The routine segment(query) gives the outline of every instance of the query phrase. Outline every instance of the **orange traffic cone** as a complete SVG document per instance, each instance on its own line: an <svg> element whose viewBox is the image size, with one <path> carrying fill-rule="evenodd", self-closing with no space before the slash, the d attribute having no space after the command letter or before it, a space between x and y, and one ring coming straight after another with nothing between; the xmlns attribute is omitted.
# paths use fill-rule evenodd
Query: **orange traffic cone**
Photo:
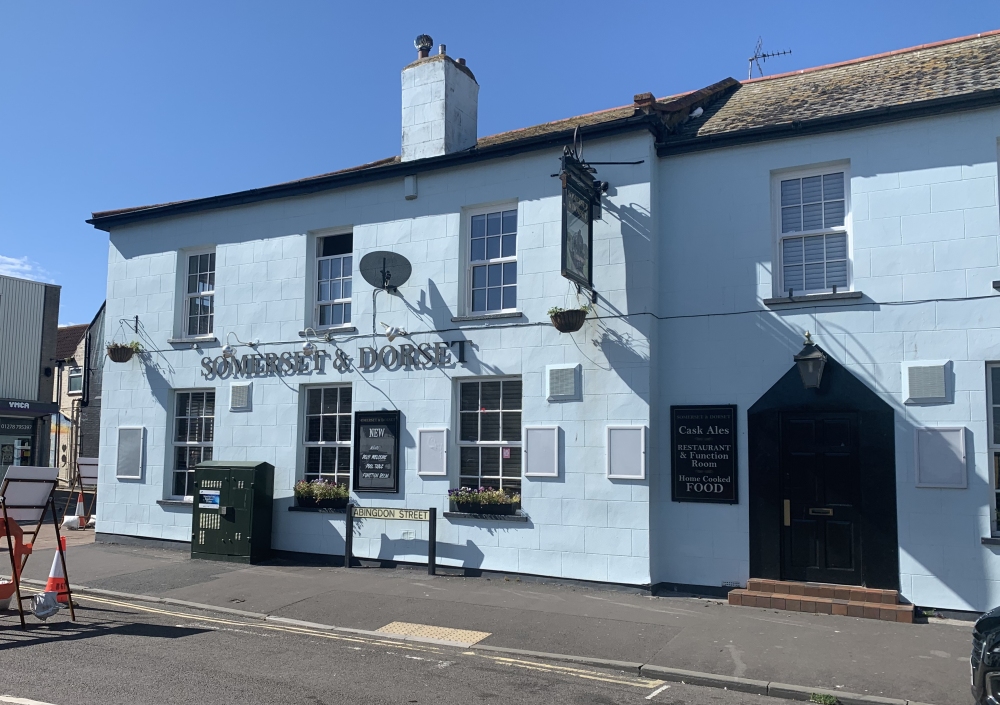
<svg viewBox="0 0 1000 705"><path fill-rule="evenodd" d="M78 498L75 515L80 518L79 527L81 529L85 528L88 521L85 510L85 504L83 492L82 491L78 493Z"/></svg>
<svg viewBox="0 0 1000 705"><path fill-rule="evenodd" d="M60 552L57 550L55 554L50 572L45 588L46 593L56 593L58 602L68 604L68 587L60 558ZM66 550L66 537L60 537L63 554Z"/></svg>

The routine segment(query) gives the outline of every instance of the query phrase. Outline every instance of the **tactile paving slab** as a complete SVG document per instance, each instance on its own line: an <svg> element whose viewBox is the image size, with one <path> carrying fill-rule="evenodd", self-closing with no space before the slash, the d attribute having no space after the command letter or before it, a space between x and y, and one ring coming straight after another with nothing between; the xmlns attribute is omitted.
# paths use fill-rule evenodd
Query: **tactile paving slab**
<svg viewBox="0 0 1000 705"><path fill-rule="evenodd" d="M458 643L470 646L479 642L491 635L491 633L403 622L392 622L375 631L388 635L397 635L418 637Z"/></svg>

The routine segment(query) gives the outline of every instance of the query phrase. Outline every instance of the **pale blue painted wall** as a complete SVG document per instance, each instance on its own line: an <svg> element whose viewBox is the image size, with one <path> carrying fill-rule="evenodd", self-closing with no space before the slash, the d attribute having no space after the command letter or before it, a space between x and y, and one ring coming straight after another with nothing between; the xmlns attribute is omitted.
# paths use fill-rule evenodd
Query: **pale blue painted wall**
<svg viewBox="0 0 1000 705"><path fill-rule="evenodd" d="M748 532L746 410L790 368L805 331L896 409L896 469L902 594L917 604L944 608L985 610L1000 603L1000 554L979 539L990 535L991 485L987 443L985 362L1000 360L1000 300L990 283L1000 278L998 259L997 157L1000 110L992 109L667 158L660 161L659 188L663 283L657 311L667 318L659 332L658 372L661 404L735 403L739 406L741 503L734 506L671 503L667 458L653 475L653 580L710 585L748 578ZM774 171L846 161L851 183L850 225L854 256L854 288L866 294L862 305L785 305L767 310L761 300L779 294L772 285L775 234L771 209L771 176ZM971 434L968 490L921 489L915 488L914 428L925 425L966 426ZM954 403L929 407L901 404L901 360L953 360L956 386ZM670 431L662 419L658 430L665 439Z"/></svg>
<svg viewBox="0 0 1000 705"><path fill-rule="evenodd" d="M559 275L561 213L558 150L419 175L419 198L404 200L402 179L301 197L123 227L110 235L108 320L140 316L143 344L152 351L144 361L105 365L98 531L179 540L190 539L190 510L156 504L169 495L171 389L217 388L215 459L264 460L275 465L274 548L334 554L343 552L343 519L288 511L294 482L302 473L299 389L304 384L351 382L359 410L399 407L403 411L405 459L400 495L357 496L361 504L448 509L447 490L456 484L458 455L452 434L450 479L421 478L416 471L416 430L423 427L457 426L455 379L466 375L520 375L524 381L523 420L527 425L559 424L565 444L560 478L523 480L523 504L531 523L439 521L439 562L478 568L637 584L649 584L648 481L608 480L604 472L605 427L610 423L650 425L649 337L652 327L648 319L593 319L577 334L561 335L548 325L547 308L576 303L575 288ZM396 297L378 296L378 319L410 330L414 342L467 338L474 343L468 366L437 370L336 373L328 364L323 376L254 379L252 413L228 412L228 382L201 378L200 358L218 355L222 342L197 349L166 343L176 332L177 250L214 244L217 248L216 333L221 342L261 340L260 352L300 351L299 331L307 325L310 231L353 226L355 263L368 251L392 248L413 263L413 276ZM649 310L653 305L650 172L656 170L651 136L643 133L588 145L588 158L642 160L644 164L601 173L615 182L604 220L595 226L595 282L603 297L599 315ZM528 326L490 329L485 323L454 323L465 275L459 250L463 209L501 202L517 203L519 230L519 304ZM357 556L425 560L426 525L367 520L353 546ZM140 481L117 481L114 472L116 428L140 424L148 430L145 474ZM583 401L551 403L545 399L544 365L575 361L583 366ZM371 288L355 274L353 321L362 335L371 333ZM370 337L337 343L356 361L358 346L372 344ZM404 530L415 531L416 544L402 539ZM462 329L422 336L422 330Z"/></svg>

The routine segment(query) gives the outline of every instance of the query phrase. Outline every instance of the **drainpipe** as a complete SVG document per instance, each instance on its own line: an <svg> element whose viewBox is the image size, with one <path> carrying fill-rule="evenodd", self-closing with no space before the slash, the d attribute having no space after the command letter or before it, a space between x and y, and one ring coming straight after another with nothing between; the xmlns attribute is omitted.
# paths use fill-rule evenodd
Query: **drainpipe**
<svg viewBox="0 0 1000 705"><path fill-rule="evenodd" d="M53 450L53 465L61 470L60 460L60 438L61 424L60 420L62 408L62 384L64 364L63 359L56 362L57 369L56 394L57 406L55 440L55 446Z"/></svg>

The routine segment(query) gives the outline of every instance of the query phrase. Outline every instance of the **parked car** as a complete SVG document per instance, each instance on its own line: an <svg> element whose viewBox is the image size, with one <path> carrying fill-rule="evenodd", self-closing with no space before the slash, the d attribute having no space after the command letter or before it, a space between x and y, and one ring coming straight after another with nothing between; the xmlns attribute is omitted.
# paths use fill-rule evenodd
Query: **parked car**
<svg viewBox="0 0 1000 705"><path fill-rule="evenodd" d="M973 631L973 643L971 657L971 689L977 705L1000 705L1000 607L997 607L980 617L975 624Z"/></svg>

